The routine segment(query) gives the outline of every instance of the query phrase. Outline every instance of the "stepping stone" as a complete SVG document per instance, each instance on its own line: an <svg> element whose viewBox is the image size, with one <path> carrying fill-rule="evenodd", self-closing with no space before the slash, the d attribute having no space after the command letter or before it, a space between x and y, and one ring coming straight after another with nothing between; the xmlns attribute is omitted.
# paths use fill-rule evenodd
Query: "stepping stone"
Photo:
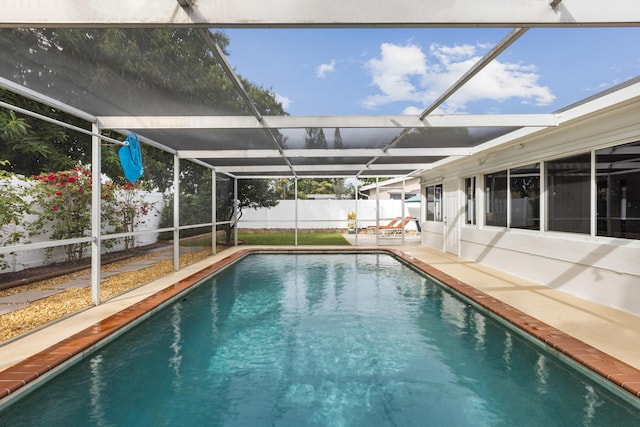
<svg viewBox="0 0 640 427"><path fill-rule="evenodd" d="M89 277L80 277L72 280L52 287L51 289L65 290L66 289L81 289L90 286L91 282Z"/></svg>
<svg viewBox="0 0 640 427"><path fill-rule="evenodd" d="M127 272L136 271L147 268L151 266L157 262L158 261L152 260L147 260L143 261L140 261L131 263L120 267L121 272Z"/></svg>
<svg viewBox="0 0 640 427"><path fill-rule="evenodd" d="M149 258L148 261L152 261L152 260L156 262L160 260L172 259L174 255L170 254L161 254L159 255L152 257L154 258Z"/></svg>
<svg viewBox="0 0 640 427"><path fill-rule="evenodd" d="M20 303L16 304L0 304L0 315L6 314L24 308L28 307L30 305L27 303Z"/></svg>
<svg viewBox="0 0 640 427"><path fill-rule="evenodd" d="M0 298L0 304L28 303L62 292L61 290L46 290L42 291L33 290L29 291L26 291L5 297Z"/></svg>
<svg viewBox="0 0 640 427"><path fill-rule="evenodd" d="M101 272L101 279L102 281L110 277L117 275L121 273L121 271L110 271L106 272ZM89 280L90 282L90 277Z"/></svg>
<svg viewBox="0 0 640 427"><path fill-rule="evenodd" d="M145 260L141 260L129 263L122 266L120 267L137 266L147 266L157 262L157 260L151 259L147 259Z"/></svg>
<svg viewBox="0 0 640 427"><path fill-rule="evenodd" d="M51 287L51 289L57 289L61 290L72 289L80 289L88 287L91 285L91 275L82 275L70 281ZM111 271L107 272L103 272L101 275L101 282L103 282L109 278L109 277L117 275L121 273L121 271Z"/></svg>

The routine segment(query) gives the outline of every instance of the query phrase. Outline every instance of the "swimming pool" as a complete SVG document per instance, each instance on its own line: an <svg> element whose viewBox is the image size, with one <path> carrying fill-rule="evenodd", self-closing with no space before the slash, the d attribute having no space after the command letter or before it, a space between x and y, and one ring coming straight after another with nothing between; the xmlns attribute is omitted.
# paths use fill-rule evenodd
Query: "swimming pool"
<svg viewBox="0 0 640 427"><path fill-rule="evenodd" d="M210 278L173 303L4 410L0 415L0 425L472 425L631 425L640 421L640 411L537 347L388 254L344 254L250 255Z"/></svg>

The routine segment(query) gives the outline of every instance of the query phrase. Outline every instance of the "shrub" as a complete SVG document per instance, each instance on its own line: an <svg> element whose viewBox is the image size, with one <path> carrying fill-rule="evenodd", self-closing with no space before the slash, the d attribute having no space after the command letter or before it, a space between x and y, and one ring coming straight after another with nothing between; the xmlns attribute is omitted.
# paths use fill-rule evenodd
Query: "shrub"
<svg viewBox="0 0 640 427"><path fill-rule="evenodd" d="M26 236L23 224L26 215L30 213L31 205L27 200L28 186L24 177L0 170L0 246L6 246L16 244L23 240ZM0 271L9 268L9 264L4 259L4 254L0 254Z"/></svg>
<svg viewBox="0 0 640 427"><path fill-rule="evenodd" d="M116 232L132 232L136 230L138 226L145 224L144 218L156 209L153 203L149 202L145 199L146 191L140 182L135 183L127 182L126 184L120 185L113 183L109 183L103 186L103 191L108 190L107 198L109 202L105 208L109 218L112 222L118 219L116 228ZM135 236L129 236L124 238L125 246L125 250L133 252L135 248Z"/></svg>
<svg viewBox="0 0 640 427"><path fill-rule="evenodd" d="M90 235L91 217L91 169L81 166L65 171L46 173L32 177L38 182L33 188L33 193L39 216L33 224L33 232L38 234L47 229L51 230L48 237L54 240L59 240L83 237ZM67 261L76 261L83 258L84 250L90 243L79 243L65 245ZM50 249L47 254L52 254Z"/></svg>

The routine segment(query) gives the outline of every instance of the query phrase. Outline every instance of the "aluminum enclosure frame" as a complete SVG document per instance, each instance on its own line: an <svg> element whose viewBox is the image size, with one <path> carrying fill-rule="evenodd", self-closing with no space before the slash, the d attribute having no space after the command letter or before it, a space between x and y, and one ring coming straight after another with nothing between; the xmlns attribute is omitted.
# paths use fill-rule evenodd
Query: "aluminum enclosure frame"
<svg viewBox="0 0 640 427"><path fill-rule="evenodd" d="M475 0L459 0L454 3L440 0L369 0L365 14L361 2L329 0L305 0L302 8L299 0L229 2L225 0L193 1L159 0L150 1L52 0L13 1L6 5L0 18L0 28L201 28L205 39L208 28L345 28L479 27L492 28L574 27L640 26L640 3L636 0L611 0L604 2L577 0L495 0L489 3ZM432 115L432 107L418 116L346 116L270 117L257 114L239 117L148 116L116 117L86 112L41 93L22 87L0 75L0 86L92 122L94 181L100 176L99 133L106 128L124 133L131 129L257 129L272 135L270 128L343 127L416 129L444 127L497 126L515 127L519 129L473 147L396 148L394 140L382 148L338 150L334 152L288 149L277 145L271 150L244 149L216 151L205 147L201 150L183 150L142 135L140 140L174 155L174 178L179 176L179 159L188 159L213 170L214 184L216 173L224 173L234 178L234 196L237 201L237 179L258 176L293 176L297 185L297 172L305 172L304 177L321 176L357 176L368 170L375 174L366 176L396 176L397 165L391 163L375 164L377 158L408 157L424 154L444 157L431 163L401 163L407 176L444 165L461 157L505 148L519 138L559 126L581 115L591 114L606 107L608 102L624 102L624 95L606 97L586 103L569 111L551 115L516 115L452 116ZM92 202L92 235L79 240L91 243L92 263L92 295L94 304L99 304L100 262L99 192L95 192ZM206 161L213 158L238 158L247 160L272 157L284 159L285 165L255 165L215 166ZM290 158L315 159L328 156L354 158L353 163L291 165ZM179 236L179 179L174 180L174 236ZM40 244L0 248L0 253L48 246ZM174 239L174 268L179 269L177 239ZM226 72L233 81L240 81L227 63ZM634 83L628 96L637 96L640 83ZM481 68L492 60L490 55L479 62ZM372 160L364 164L354 159L367 156ZM48 242L49 247L64 245L66 241ZM463 82L446 93L453 93L462 86ZM215 230L216 220L214 207L212 223ZM219 57L220 53L213 45L212 52ZM251 99L244 99L251 107ZM215 207L215 184L213 198Z"/></svg>

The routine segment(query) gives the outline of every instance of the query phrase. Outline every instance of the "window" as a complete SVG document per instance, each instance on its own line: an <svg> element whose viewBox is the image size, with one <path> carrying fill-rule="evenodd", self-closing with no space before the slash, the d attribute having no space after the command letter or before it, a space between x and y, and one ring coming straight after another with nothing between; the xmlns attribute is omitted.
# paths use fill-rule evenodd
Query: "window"
<svg viewBox="0 0 640 427"><path fill-rule="evenodd" d="M539 164L533 164L516 168L510 169L509 173L510 179L511 210L510 215L510 228L539 229L540 223L540 177Z"/></svg>
<svg viewBox="0 0 640 427"><path fill-rule="evenodd" d="M433 221L442 222L442 184L432 186L426 187L426 198L427 202L426 211L426 221Z"/></svg>
<svg viewBox="0 0 640 427"><path fill-rule="evenodd" d="M546 176L548 211L548 230L559 231L581 233L590 233L590 175L591 155L588 153L546 162Z"/></svg>
<svg viewBox="0 0 640 427"><path fill-rule="evenodd" d="M471 225L476 225L476 210L475 212L476 204L475 202L476 198L476 177L465 178L465 192L466 196L465 200L465 223Z"/></svg>
<svg viewBox="0 0 640 427"><path fill-rule="evenodd" d="M485 207L485 225L507 227L507 170L495 173L485 175L485 196L486 200Z"/></svg>
<svg viewBox="0 0 640 427"><path fill-rule="evenodd" d="M597 235L611 237L635 239L640 239L640 140L629 144L603 149L596 151L597 199Z"/></svg>

